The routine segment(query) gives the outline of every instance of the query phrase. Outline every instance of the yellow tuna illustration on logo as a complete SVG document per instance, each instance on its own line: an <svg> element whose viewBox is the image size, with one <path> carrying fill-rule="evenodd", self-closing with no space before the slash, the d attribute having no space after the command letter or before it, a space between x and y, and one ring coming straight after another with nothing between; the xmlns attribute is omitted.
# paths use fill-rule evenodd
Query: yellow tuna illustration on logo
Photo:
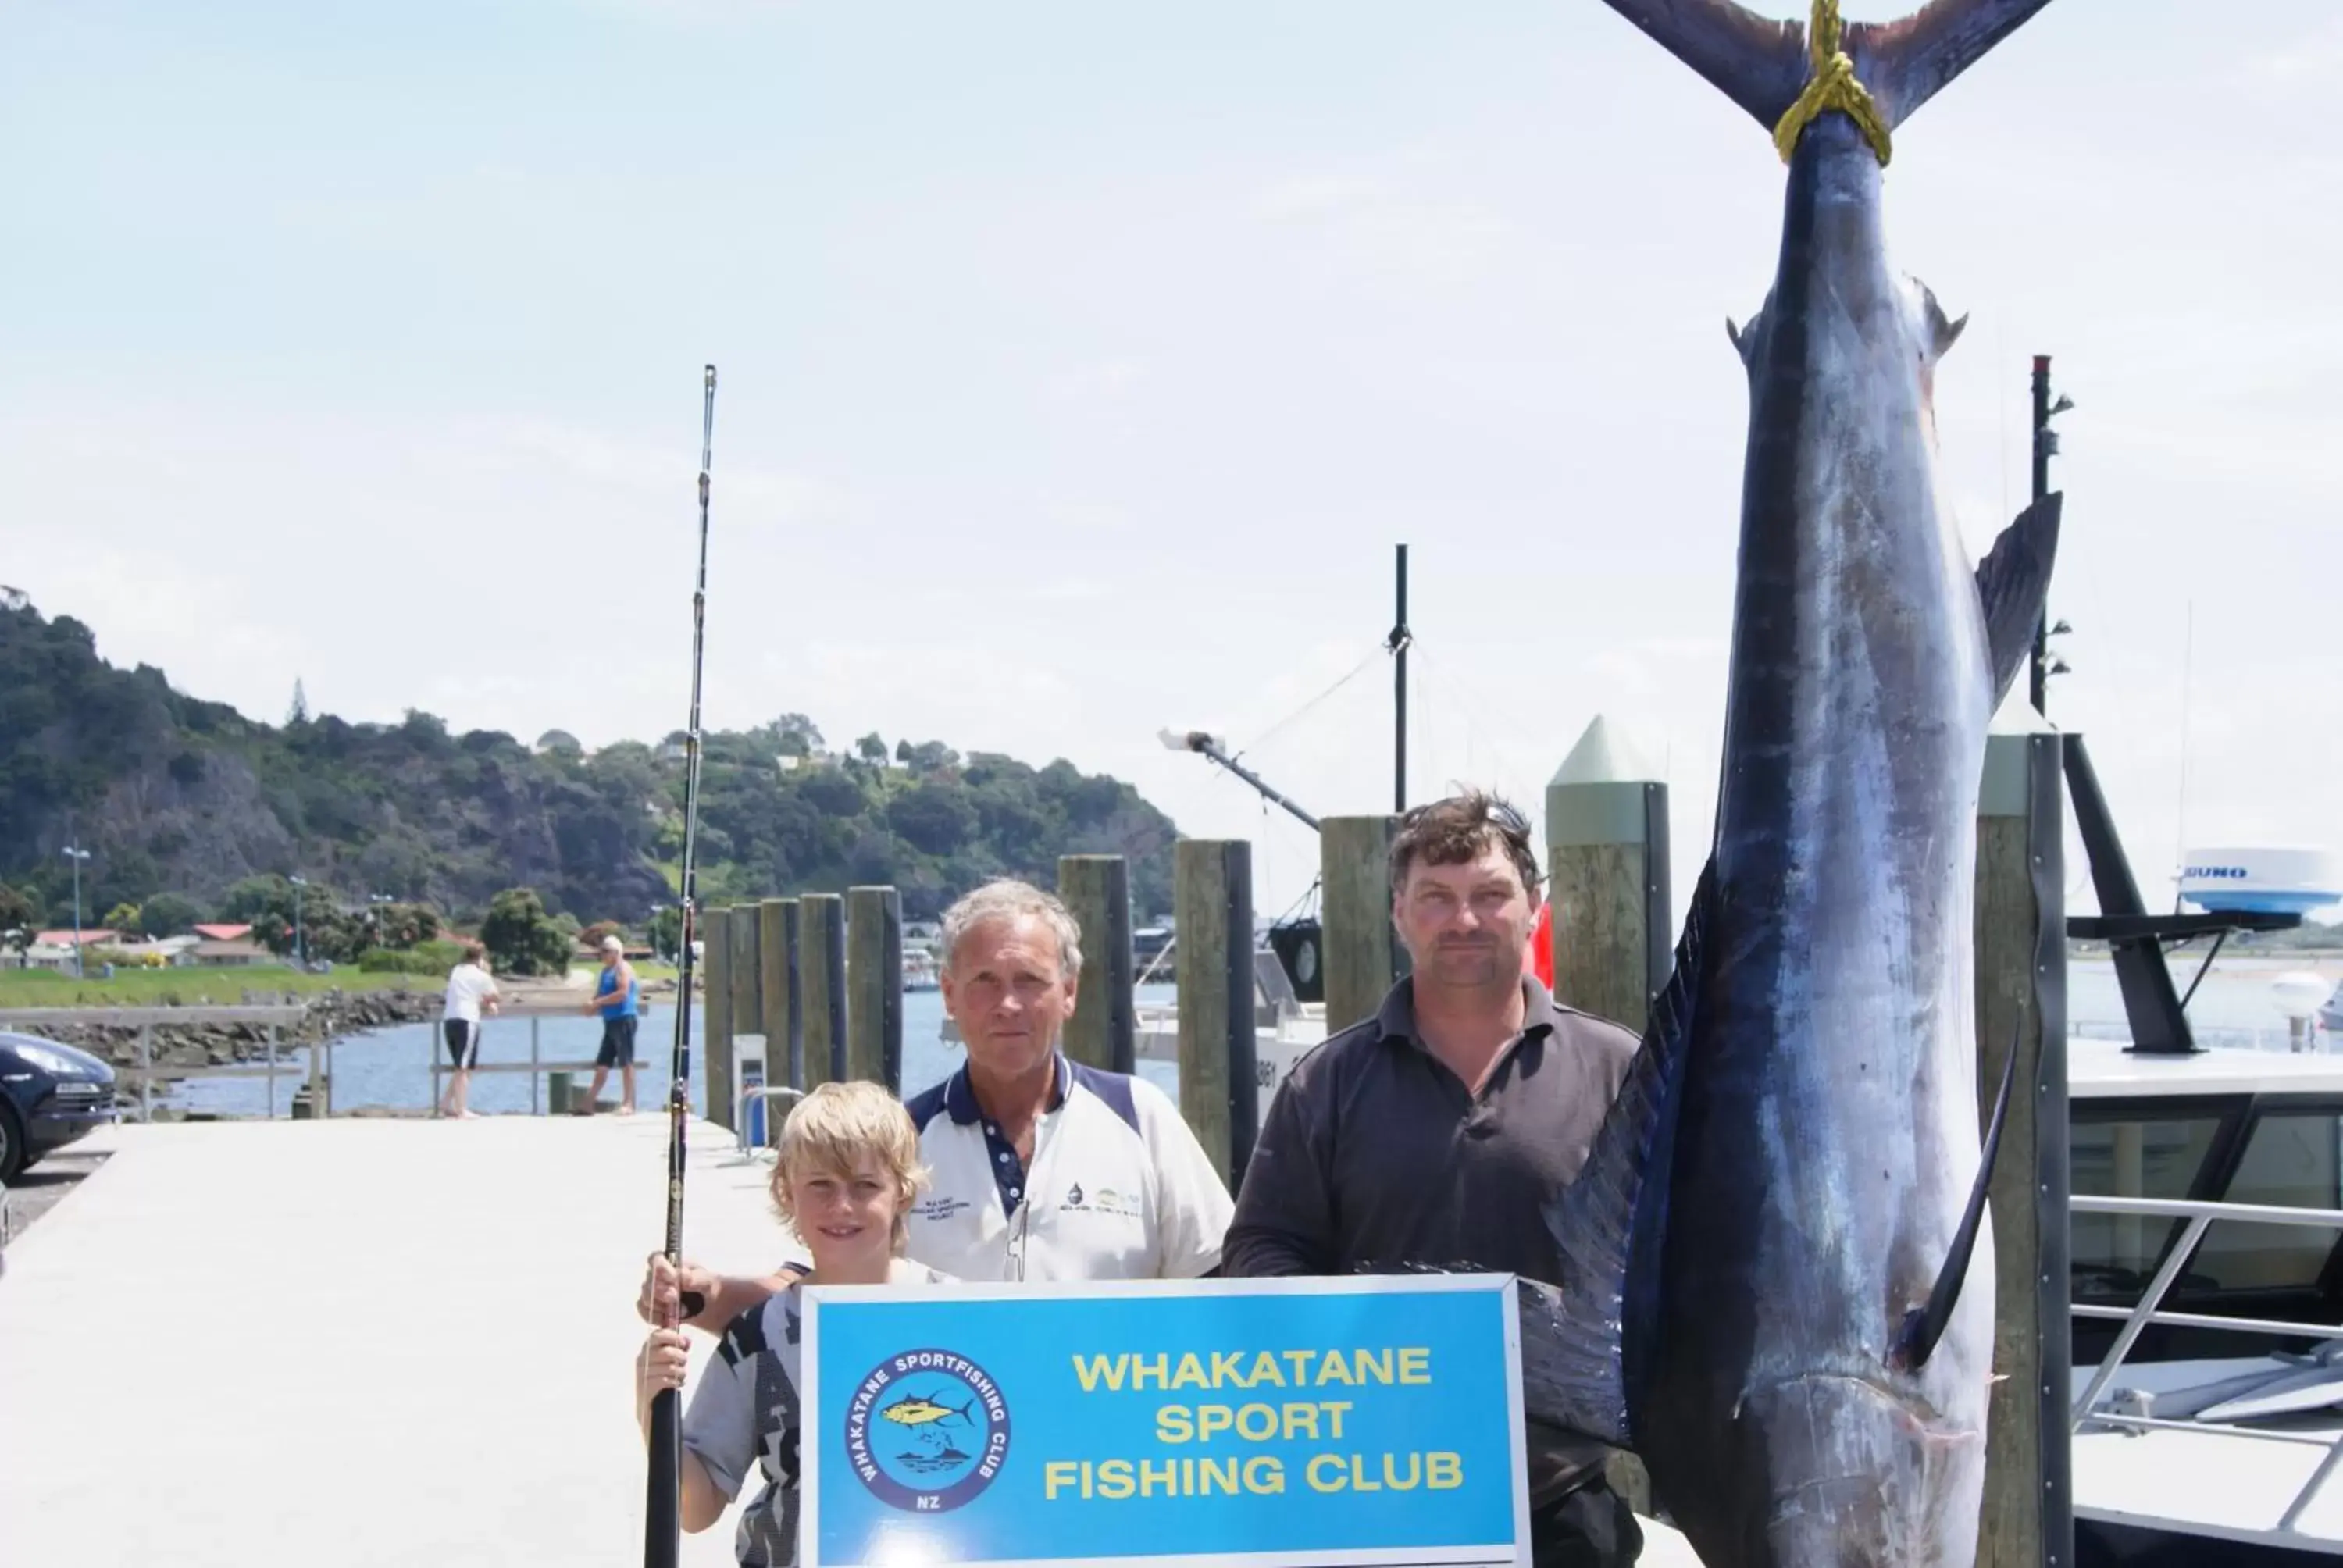
<svg viewBox="0 0 2343 1568"><path fill-rule="evenodd" d="M964 1406L951 1407L908 1392L879 1412L881 1418L909 1428L924 1427L951 1415L971 1424L970 1417L975 1402L973 1398Z"/></svg>

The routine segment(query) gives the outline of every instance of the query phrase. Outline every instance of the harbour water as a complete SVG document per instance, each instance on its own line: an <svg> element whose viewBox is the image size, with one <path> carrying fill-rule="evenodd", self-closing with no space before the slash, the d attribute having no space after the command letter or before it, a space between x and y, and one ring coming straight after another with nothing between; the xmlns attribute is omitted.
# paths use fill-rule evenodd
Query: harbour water
<svg viewBox="0 0 2343 1568"><path fill-rule="evenodd" d="M417 1111L432 1104L431 1052L446 1060L437 1022L366 1031L335 1042L333 1102L337 1114L370 1106ZM2254 958L2226 960L2216 966L2190 1003L2189 1013L2201 1044L2279 1050L2288 1049L2288 1024L2271 1000L2270 980L2290 969L2323 973L2331 983L2343 970L2336 961ZM480 1059L488 1063L528 1061L533 1022L538 1031L537 1051L544 1061L590 1061L599 1043L599 1020L579 1016L490 1020L484 1030ZM914 991L904 995L904 1090L907 1096L944 1079L960 1065L960 1048L940 1039L943 1011L940 992ZM2069 964L2069 1030L2090 1036L2126 1038L2127 1031L2112 966L2094 957ZM647 1009L638 1034L638 1106L650 1113L662 1107L669 1084L674 1011L664 1004ZM184 1081L160 1103L197 1111L256 1116L268 1113L266 1082L246 1078ZM531 1077L525 1073L485 1073L474 1079L469 1103L483 1114L527 1112L531 1109ZM700 1009L694 1008L690 1062L693 1108L704 1113L706 1104ZM1178 1073L1172 1062L1141 1061L1139 1071L1177 1098ZM1162 983L1140 989L1141 1004L1168 1006L1177 1000L1174 987ZM297 1065L277 1084L277 1113L282 1116L307 1053L287 1059ZM2172 961L2177 982L2185 990L2195 967L2183 954ZM619 1091L615 1072L603 1098L615 1104Z"/></svg>
<svg viewBox="0 0 2343 1568"><path fill-rule="evenodd" d="M334 1044L332 1103L337 1115L367 1106L417 1111L432 1105L431 1054L448 1060L437 1020L344 1036ZM479 1054L483 1063L526 1063L530 1060L532 1024L537 1031L537 1053L543 1061L591 1061L600 1043L600 1020L582 1015L490 1019L484 1025ZM907 1096L948 1077L960 1065L960 1048L940 1039L944 1015L940 992L922 990L903 995L903 1087ZM637 1033L638 1107L646 1113L663 1109L670 1082L675 1010L663 1003L647 1006ZM194 1079L182 1081L157 1104L222 1115L263 1116L269 1111L266 1081L249 1079ZM531 1074L487 1072L474 1076L468 1101L480 1114L527 1113L531 1110ZM705 1113L704 1010L692 1010L689 1069L693 1110ZM306 1049L284 1059L294 1064L277 1085L277 1115L286 1115L289 1095L307 1064ZM1170 1063L1141 1062L1141 1072L1176 1096L1178 1070ZM1173 986L1165 984L1140 988L1137 998L1146 1005L1169 1005L1176 999ZM616 1105L621 1088L615 1070L602 1095L607 1105ZM541 1086L535 1104L547 1103Z"/></svg>

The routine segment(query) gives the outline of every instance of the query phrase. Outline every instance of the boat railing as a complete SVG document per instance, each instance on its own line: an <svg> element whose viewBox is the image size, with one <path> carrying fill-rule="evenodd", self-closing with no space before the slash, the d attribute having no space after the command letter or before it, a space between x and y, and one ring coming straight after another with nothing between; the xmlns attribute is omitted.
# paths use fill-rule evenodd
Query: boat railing
<svg viewBox="0 0 2343 1568"><path fill-rule="evenodd" d="M2343 1432L2296 1432L2223 1422L2156 1417L2148 1412L2095 1408L2145 1331L2151 1325L2329 1341L2343 1340L2343 1324L2299 1322L2161 1310L2163 1302L2213 1222L2225 1221L2343 1231L2343 1211L2220 1201L2076 1195L2068 1202L2071 1213L2170 1219L2184 1221L2180 1233L2137 1302L2129 1307L2073 1303L2070 1309L2075 1318L2120 1322L2123 1325L2070 1412L2074 1433L2093 1423L2140 1431L2163 1430L2235 1436L2325 1448L2326 1455L2287 1507L2276 1528L2291 1533L2302 1512L2343 1462Z"/></svg>

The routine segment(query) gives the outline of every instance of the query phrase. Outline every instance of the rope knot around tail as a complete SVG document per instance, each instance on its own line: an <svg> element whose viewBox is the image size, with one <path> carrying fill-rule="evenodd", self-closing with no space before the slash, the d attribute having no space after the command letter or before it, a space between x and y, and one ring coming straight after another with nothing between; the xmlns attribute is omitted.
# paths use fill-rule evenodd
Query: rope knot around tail
<svg viewBox="0 0 2343 1568"><path fill-rule="evenodd" d="M1808 39L1814 69L1802 94L1778 122L1773 136L1784 162L1789 161L1804 128L1824 113L1835 110L1845 114L1862 131L1883 167L1890 161L1891 145L1887 126L1868 90L1858 81L1851 57L1841 48L1842 26L1837 0L1814 0Z"/></svg>

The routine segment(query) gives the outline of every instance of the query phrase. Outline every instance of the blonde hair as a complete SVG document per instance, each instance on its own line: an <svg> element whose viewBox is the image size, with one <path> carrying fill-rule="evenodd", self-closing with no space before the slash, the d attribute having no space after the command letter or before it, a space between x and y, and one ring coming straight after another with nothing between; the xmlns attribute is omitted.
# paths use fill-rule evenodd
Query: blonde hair
<svg viewBox="0 0 2343 1568"><path fill-rule="evenodd" d="M850 1179L865 1158L876 1162L896 1182L898 1200L891 1237L893 1251L901 1256L907 1245L909 1207L913 1198L929 1184L929 1172L920 1164L918 1132L903 1105L881 1086L867 1081L820 1084L794 1106L783 1125L769 1191L779 1217L795 1230L797 1218L790 1186L790 1175L810 1165Z"/></svg>

